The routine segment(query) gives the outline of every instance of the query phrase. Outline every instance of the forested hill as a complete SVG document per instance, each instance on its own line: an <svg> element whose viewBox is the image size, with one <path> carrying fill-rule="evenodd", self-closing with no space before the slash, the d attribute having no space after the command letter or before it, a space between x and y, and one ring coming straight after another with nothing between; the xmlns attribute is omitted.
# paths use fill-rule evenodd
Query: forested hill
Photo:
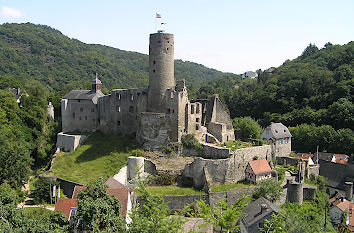
<svg viewBox="0 0 354 233"><path fill-rule="evenodd" d="M297 137L293 145L303 152L316 150L316 145L320 145L321 150L326 149L333 152L354 153L354 146L349 144L354 142L354 106L353 102L354 92L354 41L344 45L334 45L328 43L320 50L314 45L310 44L299 57L291 61L287 60L284 64L277 68L271 73L259 71L258 80L245 80L241 82L231 78L223 78L215 82L211 82L201 87L199 92L200 96L210 95L217 92L227 105L232 118L237 117L250 116L255 119L264 127L271 122L281 122L288 126L297 127L298 131L293 130L293 136ZM349 146L345 148L344 144Z"/></svg>
<svg viewBox="0 0 354 233"><path fill-rule="evenodd" d="M25 78L25 80L32 79L38 80L44 84L51 90L58 90L82 87L87 87L97 72L102 80L104 88L110 89L113 87L117 88L140 87L147 87L148 83L148 55L132 52L125 51L107 46L99 45L86 44L75 39L71 39L60 32L48 26L27 23L25 24L6 24L0 25L0 76L4 75L19 76ZM222 77L223 73L214 69L211 69L199 64L177 60L175 62L175 75L176 79L185 79L190 89L199 87L202 83Z"/></svg>

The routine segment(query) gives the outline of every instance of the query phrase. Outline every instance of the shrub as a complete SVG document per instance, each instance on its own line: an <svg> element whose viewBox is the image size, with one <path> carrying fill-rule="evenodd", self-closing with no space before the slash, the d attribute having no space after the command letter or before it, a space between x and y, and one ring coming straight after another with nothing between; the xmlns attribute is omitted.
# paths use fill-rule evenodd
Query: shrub
<svg viewBox="0 0 354 233"><path fill-rule="evenodd" d="M202 150L203 148L201 143L195 138L194 134L189 134L182 136L181 141L182 141L182 145L186 147L187 148L191 149L195 149Z"/></svg>

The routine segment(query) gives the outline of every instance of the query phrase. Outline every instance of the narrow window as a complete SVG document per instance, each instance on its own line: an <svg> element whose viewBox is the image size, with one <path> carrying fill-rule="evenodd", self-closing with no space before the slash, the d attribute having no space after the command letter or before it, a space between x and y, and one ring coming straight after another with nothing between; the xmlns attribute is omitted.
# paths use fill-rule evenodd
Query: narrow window
<svg viewBox="0 0 354 233"><path fill-rule="evenodd" d="M153 64L156 64L156 61L154 59Z"/></svg>
<svg viewBox="0 0 354 233"><path fill-rule="evenodd" d="M75 119L75 113L72 114L73 119Z"/></svg>
<svg viewBox="0 0 354 233"><path fill-rule="evenodd" d="M118 120L117 123L118 126L122 125L121 124L120 120Z"/></svg>
<svg viewBox="0 0 354 233"><path fill-rule="evenodd" d="M191 114L194 114L194 105L191 105Z"/></svg>
<svg viewBox="0 0 354 233"><path fill-rule="evenodd" d="M134 106L130 106L129 108L129 112L132 113L134 112Z"/></svg>
<svg viewBox="0 0 354 233"><path fill-rule="evenodd" d="M121 99L121 95L122 94L118 93L117 92L116 97L119 101Z"/></svg>
<svg viewBox="0 0 354 233"><path fill-rule="evenodd" d="M174 93L172 91L170 94L170 98L173 99L174 97Z"/></svg>
<svg viewBox="0 0 354 233"><path fill-rule="evenodd" d="M171 113L171 109L169 107L167 110L168 115L169 114Z"/></svg>
<svg viewBox="0 0 354 233"><path fill-rule="evenodd" d="M174 111L176 110L172 109L172 113L176 112Z"/></svg>
<svg viewBox="0 0 354 233"><path fill-rule="evenodd" d="M153 70L153 73L155 73L155 70Z"/></svg>
<svg viewBox="0 0 354 233"><path fill-rule="evenodd" d="M121 110L120 106L116 106L118 107L116 108L117 112L120 112Z"/></svg>
<svg viewBox="0 0 354 233"><path fill-rule="evenodd" d="M91 110L91 112L94 112L95 111L93 107Z"/></svg>
<svg viewBox="0 0 354 233"><path fill-rule="evenodd" d="M199 122L200 120L200 118L196 118L196 122Z"/></svg>
<svg viewBox="0 0 354 233"><path fill-rule="evenodd" d="M87 120L87 116L85 116L85 120Z"/></svg>
<svg viewBox="0 0 354 233"><path fill-rule="evenodd" d="M80 100L77 101L80 102Z"/></svg>
<svg viewBox="0 0 354 233"><path fill-rule="evenodd" d="M134 94L130 94L130 100L133 101L134 99Z"/></svg>
<svg viewBox="0 0 354 233"><path fill-rule="evenodd" d="M196 106L196 113L198 114L200 111L200 105L198 103Z"/></svg>
<svg viewBox="0 0 354 233"><path fill-rule="evenodd" d="M196 130L199 130L199 125L196 125Z"/></svg>

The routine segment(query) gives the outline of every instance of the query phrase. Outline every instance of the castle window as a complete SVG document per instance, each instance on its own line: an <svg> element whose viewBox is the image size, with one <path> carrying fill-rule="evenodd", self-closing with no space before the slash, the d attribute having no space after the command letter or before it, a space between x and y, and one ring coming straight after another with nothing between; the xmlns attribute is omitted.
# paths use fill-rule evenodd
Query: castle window
<svg viewBox="0 0 354 233"><path fill-rule="evenodd" d="M95 111L94 108L91 108L91 112L94 112Z"/></svg>
<svg viewBox="0 0 354 233"><path fill-rule="evenodd" d="M134 94L130 94L130 100L133 101L134 99Z"/></svg>
<svg viewBox="0 0 354 233"><path fill-rule="evenodd" d="M153 64L156 64L156 61L154 59Z"/></svg>
<svg viewBox="0 0 354 233"><path fill-rule="evenodd" d="M75 113L72 114L73 119L75 119Z"/></svg>
<svg viewBox="0 0 354 233"><path fill-rule="evenodd" d="M200 111L200 105L198 103L196 106L196 113L198 114Z"/></svg>
<svg viewBox="0 0 354 233"><path fill-rule="evenodd" d="M85 120L87 120L87 116L85 116Z"/></svg>
<svg viewBox="0 0 354 233"><path fill-rule="evenodd" d="M158 43L161 43L161 41L158 41Z"/></svg>
<svg viewBox="0 0 354 233"><path fill-rule="evenodd" d="M199 125L196 125L196 130L199 130Z"/></svg>
<svg viewBox="0 0 354 233"><path fill-rule="evenodd" d="M191 114L194 114L194 105L191 105Z"/></svg>
<svg viewBox="0 0 354 233"><path fill-rule="evenodd" d="M199 122L200 120L200 118L196 118L196 122Z"/></svg>
<svg viewBox="0 0 354 233"><path fill-rule="evenodd" d="M122 125L121 124L120 120L118 120L117 123L118 126Z"/></svg>
<svg viewBox="0 0 354 233"><path fill-rule="evenodd" d="M170 98L173 99L174 97L174 93L172 91L170 94Z"/></svg>
<svg viewBox="0 0 354 233"><path fill-rule="evenodd" d="M82 120L82 117L79 117L79 120Z"/></svg>
<svg viewBox="0 0 354 233"><path fill-rule="evenodd" d="M116 106L118 107L116 108L117 112L120 112L121 110L120 106Z"/></svg>
<svg viewBox="0 0 354 233"><path fill-rule="evenodd" d="M83 108L80 108L80 112L83 112Z"/></svg>
<svg viewBox="0 0 354 233"><path fill-rule="evenodd" d="M153 73L155 73L155 70L153 70Z"/></svg>
<svg viewBox="0 0 354 233"><path fill-rule="evenodd" d="M168 48L167 49L168 51Z"/></svg>
<svg viewBox="0 0 354 233"><path fill-rule="evenodd" d="M130 106L129 108L129 112L132 113L134 112L134 106Z"/></svg>
<svg viewBox="0 0 354 233"><path fill-rule="evenodd" d="M119 101L121 98L121 94L119 93L117 93L116 96Z"/></svg>
<svg viewBox="0 0 354 233"><path fill-rule="evenodd" d="M167 110L168 115L169 114L171 113L171 109L169 107Z"/></svg>
<svg viewBox="0 0 354 233"><path fill-rule="evenodd" d="M176 112L174 111L176 110L172 109L172 113Z"/></svg>

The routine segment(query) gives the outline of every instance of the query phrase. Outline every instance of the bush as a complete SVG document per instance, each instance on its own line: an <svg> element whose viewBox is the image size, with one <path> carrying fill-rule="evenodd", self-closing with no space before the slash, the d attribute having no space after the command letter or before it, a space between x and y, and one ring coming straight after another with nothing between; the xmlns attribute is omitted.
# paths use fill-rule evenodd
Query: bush
<svg viewBox="0 0 354 233"><path fill-rule="evenodd" d="M186 147L187 148L191 149L195 149L202 150L203 148L202 144L195 138L194 134L189 134L182 136L181 141L182 141L182 145Z"/></svg>
<svg viewBox="0 0 354 233"><path fill-rule="evenodd" d="M59 182L51 180L45 178L41 178L37 180L36 180L34 184L35 189L31 192L31 197L33 198L34 202L38 204L45 203L50 203L52 190L51 190L54 185L58 186L59 184Z"/></svg>

